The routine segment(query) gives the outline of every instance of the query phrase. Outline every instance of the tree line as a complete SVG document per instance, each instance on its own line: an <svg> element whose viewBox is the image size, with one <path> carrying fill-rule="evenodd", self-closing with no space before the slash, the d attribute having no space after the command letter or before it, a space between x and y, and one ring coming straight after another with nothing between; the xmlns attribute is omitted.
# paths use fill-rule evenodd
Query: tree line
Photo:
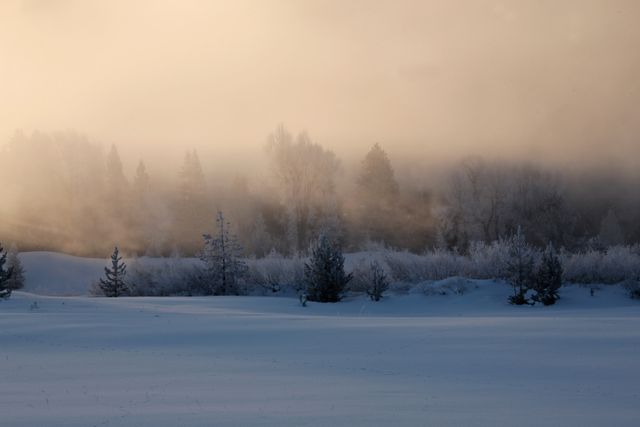
<svg viewBox="0 0 640 427"><path fill-rule="evenodd" d="M589 182L535 164L498 162L479 158L466 159L451 166L441 179L431 181L427 170L421 183L400 181L388 154L380 144L374 144L357 165L347 165L304 132L296 136L280 125L268 138L264 152L270 173L268 182L250 182L242 176L214 183L195 149L187 151L179 168L173 173L153 174L141 158L133 176L127 177L115 144L107 152L77 132L17 134L2 148L0 174L6 188L7 200L0 214L0 236L6 241L16 242L23 250L55 250L84 256L103 256L116 244L127 255L197 255L202 249L201 235L209 229L216 211L225 210L246 256L263 257L274 250L285 255L306 254L321 232L340 242L347 251L363 250L373 242L418 253L438 247L467 254L475 242L489 243L514 235L519 228L529 243L542 249L551 243L556 247L577 251L639 242L640 223L637 197L615 198L616 190L587 193L584 188ZM347 168L354 181L344 182Z"/></svg>

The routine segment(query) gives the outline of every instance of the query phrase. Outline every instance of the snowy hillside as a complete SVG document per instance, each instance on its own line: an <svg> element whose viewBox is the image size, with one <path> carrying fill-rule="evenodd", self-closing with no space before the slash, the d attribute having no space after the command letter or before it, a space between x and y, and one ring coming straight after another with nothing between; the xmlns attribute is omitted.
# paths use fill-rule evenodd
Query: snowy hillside
<svg viewBox="0 0 640 427"><path fill-rule="evenodd" d="M467 295L428 296L418 293L390 297L376 304L358 296L338 304L313 304L303 309L294 298L234 297L101 298L40 296L19 292L0 304L0 385L0 409L3 426L269 426L540 426L636 426L640 415L640 374L637 368L640 340L640 306L616 287L606 287L592 298L586 289L578 287L563 288L561 304L551 307L512 307L505 302L506 285L479 282Z"/></svg>
<svg viewBox="0 0 640 427"><path fill-rule="evenodd" d="M102 298L48 295L86 295L89 284L101 275L106 261L43 252L21 254L27 273L27 288L0 302L0 410L3 426L248 426L515 426L637 426L640 418L640 374L636 366L640 352L640 302L631 299L620 285L597 286L593 297L589 288L570 284L560 289L561 300L555 306L512 306L506 302L512 288L501 282L455 278L396 287L378 304L362 296L351 296L336 304L309 303L305 308L293 297L156 297Z"/></svg>

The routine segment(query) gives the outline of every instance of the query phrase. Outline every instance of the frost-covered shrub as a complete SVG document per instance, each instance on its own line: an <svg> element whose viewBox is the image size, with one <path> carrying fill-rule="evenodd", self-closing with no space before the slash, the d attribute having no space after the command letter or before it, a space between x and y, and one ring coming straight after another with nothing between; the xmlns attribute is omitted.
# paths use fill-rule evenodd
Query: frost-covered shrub
<svg viewBox="0 0 640 427"><path fill-rule="evenodd" d="M505 278L507 273L507 263L509 259L509 245L507 240L501 240L488 244L481 242L472 242L469 248L469 252L467 270L465 275L479 279L492 279Z"/></svg>
<svg viewBox="0 0 640 427"><path fill-rule="evenodd" d="M588 284L593 283L613 284L628 280L635 280L640 278L640 255L637 247L631 246L614 246L602 251L591 249L584 252L572 254L565 252L561 255L564 269L564 280L567 282Z"/></svg>
<svg viewBox="0 0 640 427"><path fill-rule="evenodd" d="M247 282L271 294L276 293L287 293L298 292L303 289L304 269L304 259L299 257L286 258L273 249L265 258L249 260L247 262L249 268Z"/></svg>
<svg viewBox="0 0 640 427"><path fill-rule="evenodd" d="M371 262L366 270L358 270L360 284L372 301L379 301L382 299L383 293L387 291L390 283L383 267L379 262L374 260L375 261Z"/></svg>
<svg viewBox="0 0 640 427"><path fill-rule="evenodd" d="M353 262L352 263L351 274L352 272L352 279L349 284L349 291L357 293L366 293L366 291L370 277L370 261L366 258L362 257Z"/></svg>
<svg viewBox="0 0 640 427"><path fill-rule="evenodd" d="M421 255L410 253L406 251L401 252L386 250L383 259L388 268L393 281L411 283L418 283L427 280L438 280L462 274L468 263L467 258L452 251L440 249L434 249Z"/></svg>
<svg viewBox="0 0 640 427"><path fill-rule="evenodd" d="M397 251L385 250L384 256L384 260L389 269L391 277L394 282L418 283L428 278L427 264L422 256L405 251Z"/></svg>
<svg viewBox="0 0 640 427"><path fill-rule="evenodd" d="M467 258L452 251L440 249L436 249L426 252L423 257L425 261L424 272L425 272L424 279L431 280L440 280L451 277L461 275L466 269L468 262Z"/></svg>
<svg viewBox="0 0 640 427"><path fill-rule="evenodd" d="M181 295L185 296L196 295L210 295L210 288L205 277L204 265L195 259L187 259L173 258L163 259L141 258L130 263L129 272L129 278L130 296L162 296Z"/></svg>
<svg viewBox="0 0 640 427"><path fill-rule="evenodd" d="M471 281L462 277L457 276L455 277L450 277L444 280L424 284L422 287L423 293L428 296L439 295L463 295L468 292L471 285Z"/></svg>

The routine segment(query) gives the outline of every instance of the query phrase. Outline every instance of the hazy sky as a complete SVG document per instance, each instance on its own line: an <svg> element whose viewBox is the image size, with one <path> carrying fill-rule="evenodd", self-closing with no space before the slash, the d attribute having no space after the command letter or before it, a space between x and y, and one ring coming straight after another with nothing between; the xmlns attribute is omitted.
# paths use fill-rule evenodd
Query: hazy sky
<svg viewBox="0 0 640 427"><path fill-rule="evenodd" d="M345 156L362 154L376 141L397 157L431 158L443 155L490 154L559 159L625 159L631 167L640 164L640 2L603 0L459 1L424 1L344 0L337 1L264 0L248 1L144 0L7 0L0 2L0 138L6 140L16 129L48 131L73 128L104 144L116 143L124 153L182 154L186 148L197 147L205 154L232 159L263 146L268 133L281 121L294 131L306 129L313 139Z"/></svg>

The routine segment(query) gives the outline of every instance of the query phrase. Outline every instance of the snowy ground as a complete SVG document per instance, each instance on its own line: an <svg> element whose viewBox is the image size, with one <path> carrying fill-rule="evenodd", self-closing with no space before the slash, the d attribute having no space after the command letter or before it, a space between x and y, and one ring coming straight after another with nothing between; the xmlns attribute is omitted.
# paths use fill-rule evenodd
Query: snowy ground
<svg viewBox="0 0 640 427"><path fill-rule="evenodd" d="M0 425L5 426L383 426L640 426L640 304L627 298L621 289L608 286L591 298L584 287L563 288L560 304L554 307L510 307L504 302L509 288L497 283L477 282L477 288L462 296L426 296L419 293L390 297L378 304L359 297L337 304L298 306L296 299L259 297L132 298L50 297L18 292L0 306Z"/></svg>

